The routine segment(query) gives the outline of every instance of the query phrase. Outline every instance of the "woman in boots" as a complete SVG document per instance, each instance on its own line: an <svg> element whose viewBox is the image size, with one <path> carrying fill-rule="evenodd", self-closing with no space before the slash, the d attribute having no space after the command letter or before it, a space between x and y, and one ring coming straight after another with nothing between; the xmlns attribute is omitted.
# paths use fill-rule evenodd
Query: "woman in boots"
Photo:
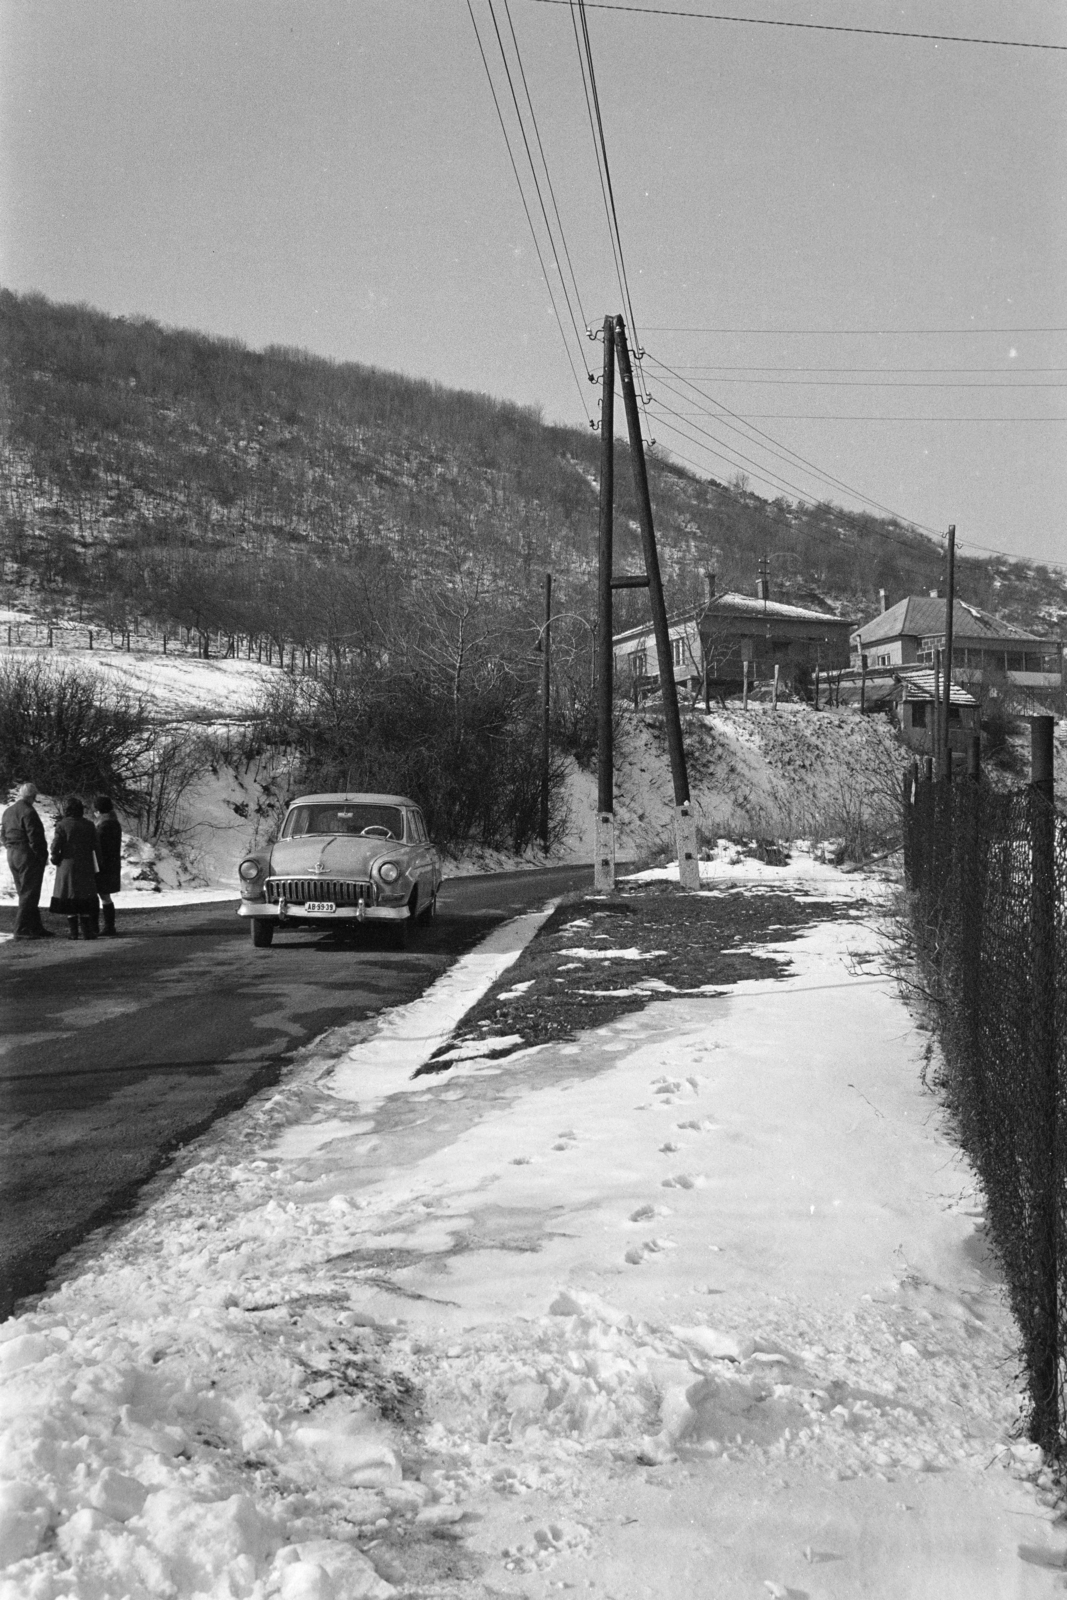
<svg viewBox="0 0 1067 1600"><path fill-rule="evenodd" d="M121 850L122 830L109 796L101 794L95 797L94 805L96 816L96 853L98 865L96 885L102 904L103 931L104 935L115 935L115 908L111 897L121 889Z"/></svg>
<svg viewBox="0 0 1067 1600"><path fill-rule="evenodd" d="M87 939L95 938L99 908L96 890L96 831L91 821L85 818L81 800L72 796L64 802L63 815L57 823L50 850L50 859L57 868L50 911L67 916L71 939L77 939L80 934Z"/></svg>

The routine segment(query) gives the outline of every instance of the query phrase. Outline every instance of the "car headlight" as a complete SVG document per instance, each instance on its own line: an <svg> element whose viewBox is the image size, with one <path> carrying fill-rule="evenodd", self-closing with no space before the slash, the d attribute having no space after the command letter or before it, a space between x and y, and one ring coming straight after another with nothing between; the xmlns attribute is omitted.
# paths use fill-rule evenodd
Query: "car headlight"
<svg viewBox="0 0 1067 1600"><path fill-rule="evenodd" d="M260 862L252 859L245 859L240 865L238 870L239 876L244 882L252 882L261 876L263 868Z"/></svg>
<svg viewBox="0 0 1067 1600"><path fill-rule="evenodd" d="M401 868L399 864L393 861L386 861L378 866L377 871L379 876L384 883L390 885L396 882L401 874Z"/></svg>

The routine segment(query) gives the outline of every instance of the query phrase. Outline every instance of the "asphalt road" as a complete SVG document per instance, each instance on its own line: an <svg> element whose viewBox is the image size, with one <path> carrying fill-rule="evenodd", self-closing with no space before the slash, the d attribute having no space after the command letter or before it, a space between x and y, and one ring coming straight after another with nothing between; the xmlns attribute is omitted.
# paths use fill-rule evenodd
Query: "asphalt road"
<svg viewBox="0 0 1067 1600"><path fill-rule="evenodd" d="M270 950L253 950L246 925L228 904L119 913L120 939L0 944L0 1216L0 1319L9 1315L17 1300L43 1290L57 1261L94 1228L122 1213L172 1152L258 1091L277 1082L293 1053L323 1031L411 1000L503 919L536 907L552 896L591 883L591 869L568 867L446 880L436 920L418 932L409 951L391 952L376 930L365 929L354 944L312 931L281 934ZM0 910L0 927L10 930L15 912Z"/></svg>

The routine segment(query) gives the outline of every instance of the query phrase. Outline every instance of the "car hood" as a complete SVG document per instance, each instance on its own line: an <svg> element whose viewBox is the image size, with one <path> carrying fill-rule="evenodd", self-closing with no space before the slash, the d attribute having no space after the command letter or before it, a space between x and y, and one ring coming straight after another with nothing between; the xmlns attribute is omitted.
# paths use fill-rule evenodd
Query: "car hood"
<svg viewBox="0 0 1067 1600"><path fill-rule="evenodd" d="M316 835L279 841L271 848L270 869L273 876L300 877L311 876L368 878L373 864L392 856L403 864L406 851L404 846L395 841L344 835ZM325 869L318 875L315 869Z"/></svg>

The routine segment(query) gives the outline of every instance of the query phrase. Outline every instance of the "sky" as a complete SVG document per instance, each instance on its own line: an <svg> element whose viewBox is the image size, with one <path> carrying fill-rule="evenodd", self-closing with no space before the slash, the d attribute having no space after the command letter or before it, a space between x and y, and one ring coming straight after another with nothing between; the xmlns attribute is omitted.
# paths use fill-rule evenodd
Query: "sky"
<svg viewBox="0 0 1067 1600"><path fill-rule="evenodd" d="M647 429L658 449L727 481L742 471L756 492L886 508L938 534L954 522L961 544L1067 563L1067 11L1053 0L764 0L714 6L730 16L822 25L802 28L588 7L587 22L631 304L625 307L614 264L570 6L534 0L60 0L0 0L0 281L10 288L238 338L252 347L289 344L539 406L547 420L587 425L597 414L601 349L579 330L630 308L646 361ZM526 161L493 24L504 38L520 98L522 63L558 210L557 251L573 284L574 332L532 183L523 188L541 245L539 259L489 84L493 80L520 174ZM843 26L1058 44L1056 51L826 31ZM702 0L673 0L673 11L712 12Z"/></svg>

